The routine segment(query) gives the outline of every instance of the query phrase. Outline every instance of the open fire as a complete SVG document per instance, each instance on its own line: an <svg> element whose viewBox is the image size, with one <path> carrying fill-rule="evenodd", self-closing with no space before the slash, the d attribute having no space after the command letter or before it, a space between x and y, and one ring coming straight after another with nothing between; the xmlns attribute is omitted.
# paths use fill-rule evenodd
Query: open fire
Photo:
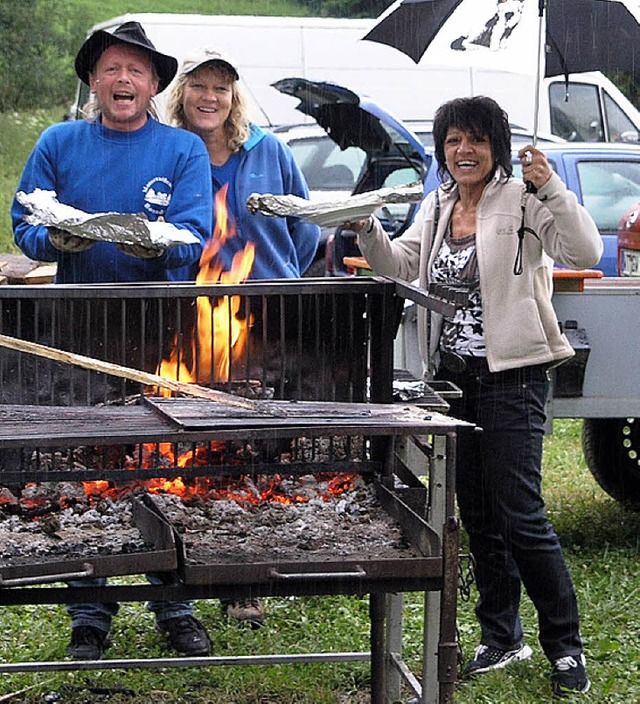
<svg viewBox="0 0 640 704"><path fill-rule="evenodd" d="M197 302L197 333L191 329L190 338L185 348L190 352L190 362L178 358L178 340L176 340L169 358L162 361L157 372L161 377L186 382L194 382L205 385L215 382L225 382L229 380L229 373L232 362L240 359L245 350L252 318L240 315L241 300L239 296L221 296L214 307L208 297L198 297ZM255 256L255 245L249 241L243 249L234 255L230 271L225 271L218 254L226 242L237 235L235 225L229 221L226 200L228 183L215 196L216 224L212 238L207 242L200 261L200 269L196 281L198 285L217 284L236 284L245 282L251 273ZM171 392L161 389L158 393L169 396Z"/></svg>
<svg viewBox="0 0 640 704"><path fill-rule="evenodd" d="M197 297L197 323L186 333L189 339L180 346L177 333L169 356L158 365L157 374L165 378L185 382L193 382L204 386L229 381L231 365L241 359L248 342L249 331L253 320L251 315L241 315L241 297L224 295L218 298L214 306L209 297ZM202 254L196 284L201 285L218 284L236 284L245 282L251 273L255 256L255 245L250 242L234 255L230 271L225 271L219 253L228 240L238 235L235 225L230 219L227 204L228 183L217 192L215 199L216 224L212 238L208 241ZM213 479L205 477L186 484L181 477L170 480L159 478L138 481L126 486L113 486L107 481L83 482L88 497L105 496L116 498L138 487L144 486L150 493L166 493L175 494L187 499L224 490L211 488ZM211 454L223 450L214 441L208 445L176 454L172 443L142 445L142 457L131 457L129 463L130 468L155 468L158 464L173 467L191 467L210 464ZM267 486L249 499L254 501L275 500L287 501ZM227 493L236 495L239 501L246 501L246 494L229 486ZM169 389L152 389L154 395L171 396ZM187 352L180 358L179 349Z"/></svg>

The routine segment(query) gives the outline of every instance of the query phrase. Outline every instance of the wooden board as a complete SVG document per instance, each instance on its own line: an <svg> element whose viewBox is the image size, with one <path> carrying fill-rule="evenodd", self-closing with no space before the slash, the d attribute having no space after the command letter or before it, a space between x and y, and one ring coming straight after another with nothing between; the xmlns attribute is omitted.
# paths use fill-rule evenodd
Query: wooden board
<svg viewBox="0 0 640 704"><path fill-rule="evenodd" d="M56 264L42 263L31 259L22 254L0 254L0 276L6 277L8 284L42 284L53 283L56 271Z"/></svg>
<svg viewBox="0 0 640 704"><path fill-rule="evenodd" d="M48 264L46 265L41 265L26 274L23 279L23 283L28 284L49 284L54 282L57 270L57 266L54 264Z"/></svg>
<svg viewBox="0 0 640 704"><path fill-rule="evenodd" d="M145 403L154 408L163 416L185 430L226 429L242 428L247 429L272 428L321 428L332 429L345 428L358 429L363 432L373 428L385 428L390 434L410 428L415 432L430 430L434 424L445 424L452 429L464 423L417 405L398 403L386 404L301 401L260 401L258 410L234 408L202 399L158 398L145 397Z"/></svg>

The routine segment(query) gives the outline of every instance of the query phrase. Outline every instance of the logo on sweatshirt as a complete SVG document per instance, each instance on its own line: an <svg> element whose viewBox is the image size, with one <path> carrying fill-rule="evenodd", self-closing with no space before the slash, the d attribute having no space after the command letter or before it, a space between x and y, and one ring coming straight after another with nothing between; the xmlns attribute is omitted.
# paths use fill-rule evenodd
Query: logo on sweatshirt
<svg viewBox="0 0 640 704"><path fill-rule="evenodd" d="M164 214L170 203L172 195L172 184L170 180L165 177L155 177L147 182L143 188L144 198L144 209L149 212L157 216Z"/></svg>

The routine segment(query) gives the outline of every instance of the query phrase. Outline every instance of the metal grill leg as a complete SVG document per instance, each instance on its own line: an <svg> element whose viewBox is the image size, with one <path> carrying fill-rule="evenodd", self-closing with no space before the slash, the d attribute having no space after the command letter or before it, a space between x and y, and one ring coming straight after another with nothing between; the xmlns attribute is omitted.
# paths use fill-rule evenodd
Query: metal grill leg
<svg viewBox="0 0 640 704"><path fill-rule="evenodd" d="M400 661L402 657L403 647L402 639L404 627L404 593L395 593L387 595L386 610L387 628L386 641L388 658L392 654ZM400 673L397 668L389 666L387 670L386 691L387 701L391 702L395 702L400 699L402 680Z"/></svg>
<svg viewBox="0 0 640 704"><path fill-rule="evenodd" d="M369 607L371 630L371 704L385 704L386 657L385 652L385 596L372 593L370 597Z"/></svg>

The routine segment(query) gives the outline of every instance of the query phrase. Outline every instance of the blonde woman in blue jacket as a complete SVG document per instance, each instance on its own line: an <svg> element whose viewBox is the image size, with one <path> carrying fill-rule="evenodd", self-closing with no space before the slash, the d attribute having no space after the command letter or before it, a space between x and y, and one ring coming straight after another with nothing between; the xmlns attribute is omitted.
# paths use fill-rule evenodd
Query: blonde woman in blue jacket
<svg viewBox="0 0 640 704"><path fill-rule="evenodd" d="M604 247L593 219L551 169L543 153L531 145L520 150L524 178L533 188L512 177L511 138L507 115L493 100L483 97L455 99L438 108L432 132L443 185L425 198L411 228L391 242L375 218L348 224L359 234L360 248L374 271L412 281L417 278L425 289L430 282L466 287L470 302L449 319L432 313L429 326L424 313L418 324L426 373L452 381L464 391L461 399L452 403L450 414L478 425L483 432L460 436L457 451L457 496L461 516L476 563L476 580L479 596L475 611L481 628L480 644L462 672L465 678L501 668L530 657L533 650L524 642L519 610L522 585L538 611L540 644L551 665L551 685L556 696L587 692L590 686L580 631L577 598L559 541L547 517L541 492L541 465L549 369L575 354L560 328L551 303L553 262L574 269L596 265Z"/></svg>
<svg viewBox="0 0 640 704"><path fill-rule="evenodd" d="M243 251L248 242L255 245L253 265L248 278L253 280L299 278L311 265L318 245L320 229L295 217L271 217L250 214L245 203L252 193L290 194L309 199L308 186L289 148L274 135L264 131L249 121L245 97L239 85L239 73L233 60L228 56L214 49L202 48L183 60L169 104L169 117L173 124L199 135L205 143L210 157L214 197L213 212L214 228L220 214L216 212L216 197L224 188L226 207L229 214L230 232L215 254L226 271L230 271L234 256ZM222 601L223 608L228 616L256 628L263 623L263 607L256 597Z"/></svg>
<svg viewBox="0 0 640 704"><path fill-rule="evenodd" d="M218 255L229 271L234 254L243 250L248 241L255 243L255 259L249 279L271 279L298 278L308 269L314 258L320 237L320 229L295 217L268 217L261 214L252 215L247 211L246 202L251 193L291 194L308 199L309 193L304 177L287 145L272 134L264 131L249 120L245 97L239 83L239 73L232 59L216 49L198 49L183 61L169 102L169 118L173 124L198 134L205 142L210 157L214 196L227 185L226 202L235 230L235 236L227 238Z"/></svg>

